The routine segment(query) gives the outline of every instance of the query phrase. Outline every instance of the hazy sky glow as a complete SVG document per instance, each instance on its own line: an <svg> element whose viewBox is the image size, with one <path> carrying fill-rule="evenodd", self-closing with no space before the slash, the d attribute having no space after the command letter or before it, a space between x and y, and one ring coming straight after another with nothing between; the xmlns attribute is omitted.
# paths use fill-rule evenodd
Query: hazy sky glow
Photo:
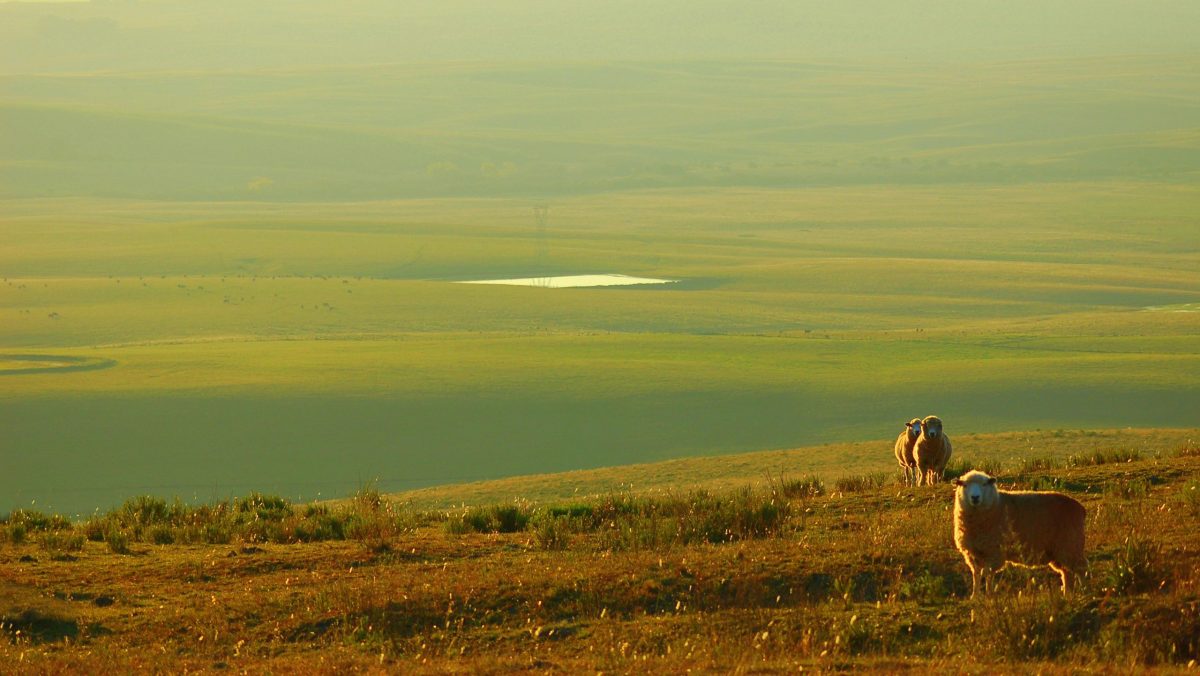
<svg viewBox="0 0 1200 676"><path fill-rule="evenodd" d="M738 4L715 0L451 0L301 0L128 2L4 4L0 15L0 196L98 195L180 199L349 199L428 195L543 195L645 187L1031 180L1170 174L1192 167L1194 150L1179 131L1196 127L1195 70L1200 3L1192 0L1013 0L1003 3L938 0L862 0L846 3L763 0Z"/></svg>
<svg viewBox="0 0 1200 676"><path fill-rule="evenodd" d="M1134 3L1121 0L1012 0L1002 3L937 0L862 0L852 3L775 0L741 3L694 0L560 2L556 0L469 0L395 3L387 0L260 2L176 2L68 3L8 3L0 11L0 68L9 72L186 68L242 68L438 60L505 60L735 58L983 60L1195 51L1200 27L1200 4L1191 0L1150 0Z"/></svg>

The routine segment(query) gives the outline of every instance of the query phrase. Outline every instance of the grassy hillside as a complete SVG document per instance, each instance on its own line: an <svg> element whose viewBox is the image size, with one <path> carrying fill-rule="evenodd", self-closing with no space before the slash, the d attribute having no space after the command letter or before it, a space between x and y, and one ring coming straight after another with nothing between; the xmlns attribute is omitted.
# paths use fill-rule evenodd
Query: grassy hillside
<svg viewBox="0 0 1200 676"><path fill-rule="evenodd" d="M417 511L503 504L545 505L580 500L594 501L621 494L664 496L696 490L727 492L748 487L766 491L774 483L816 478L831 486L854 477L869 477L876 482L890 483L900 475L891 449L895 439L881 440L826 444L819 447L745 453L713 457L692 457L633 465L528 476L427 488L391 494L387 497ZM1047 459L1059 464L1096 453L1149 457L1162 449L1189 447L1200 438L1200 429L1063 430L1059 429L952 436L955 452L952 467L1016 467L1036 459Z"/></svg>
<svg viewBox="0 0 1200 676"><path fill-rule="evenodd" d="M144 496L83 522L13 511L0 525L0 657L13 673L120 670L374 671L499 673L513 671L720 671L793 672L804 669L892 672L917 669L1062 673L1183 669L1200 659L1200 560L1193 536L1200 526L1200 455L1194 442L1177 443L1174 431L1014 434L974 440L981 448L1030 443L1039 451L1014 462L984 461L1005 488L1056 489L1078 497L1087 507L1089 573L1080 591L1064 599L1048 571L1007 570L992 594L969 600L969 574L951 541L951 486L902 488L890 478L792 476L754 487L578 497L535 507L513 503L447 511L416 511L367 489L343 506L302 506L262 494L196 508ZM675 480L704 480L686 468ZM734 458L731 464L757 464L757 458Z"/></svg>

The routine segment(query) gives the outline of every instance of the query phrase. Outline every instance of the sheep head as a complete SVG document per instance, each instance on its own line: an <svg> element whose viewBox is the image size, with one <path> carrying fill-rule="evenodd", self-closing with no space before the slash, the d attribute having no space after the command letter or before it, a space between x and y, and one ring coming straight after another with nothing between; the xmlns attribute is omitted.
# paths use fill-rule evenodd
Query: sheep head
<svg viewBox="0 0 1200 676"><path fill-rule="evenodd" d="M918 418L914 418L906 424L909 436L915 439L921 432L922 421Z"/></svg>
<svg viewBox="0 0 1200 676"><path fill-rule="evenodd" d="M981 471L973 470L955 480L956 490L956 501L963 510L980 509L987 509L995 505L999 497L994 478Z"/></svg>
<svg viewBox="0 0 1200 676"><path fill-rule="evenodd" d="M921 423L921 428L924 432L925 436L929 438L938 438L942 436L943 426L941 419L932 415L925 418Z"/></svg>

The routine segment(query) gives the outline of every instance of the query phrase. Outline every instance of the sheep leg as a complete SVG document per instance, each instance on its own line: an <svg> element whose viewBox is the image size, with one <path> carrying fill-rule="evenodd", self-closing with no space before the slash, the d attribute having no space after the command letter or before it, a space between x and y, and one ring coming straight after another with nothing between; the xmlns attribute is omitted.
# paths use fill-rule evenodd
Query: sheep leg
<svg viewBox="0 0 1200 676"><path fill-rule="evenodd" d="M1061 576L1062 586L1062 592L1065 596L1069 596L1076 586L1077 582L1077 576L1074 570L1067 566L1063 566L1052 562L1049 567Z"/></svg>
<svg viewBox="0 0 1200 676"><path fill-rule="evenodd" d="M995 592L996 588L996 575L997 569L992 566L984 564L981 568L981 578L983 585L983 590L985 594L991 594Z"/></svg>
<svg viewBox="0 0 1200 676"><path fill-rule="evenodd" d="M968 562L972 575L972 590L971 599L980 593L987 594L995 590L995 574L998 570L991 556L982 555L970 558Z"/></svg>

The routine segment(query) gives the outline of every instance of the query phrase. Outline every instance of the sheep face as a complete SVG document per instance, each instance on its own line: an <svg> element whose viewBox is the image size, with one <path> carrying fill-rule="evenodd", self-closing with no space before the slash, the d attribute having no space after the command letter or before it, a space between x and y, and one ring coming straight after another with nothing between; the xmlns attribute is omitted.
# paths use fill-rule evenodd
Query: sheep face
<svg viewBox="0 0 1200 676"><path fill-rule="evenodd" d="M988 509L995 506L999 498L998 490L995 485L995 478L979 471L972 471L955 480L956 487L956 500L963 511Z"/></svg>
<svg viewBox="0 0 1200 676"><path fill-rule="evenodd" d="M922 423L922 420L918 418L914 418L909 422L905 424L908 430L908 434L910 438L915 439L920 435Z"/></svg>
<svg viewBox="0 0 1200 676"><path fill-rule="evenodd" d="M920 423L920 428L924 430L924 434L931 439L936 439L941 437L943 424L941 420L936 416L928 416ZM922 431L919 428L918 432Z"/></svg>

